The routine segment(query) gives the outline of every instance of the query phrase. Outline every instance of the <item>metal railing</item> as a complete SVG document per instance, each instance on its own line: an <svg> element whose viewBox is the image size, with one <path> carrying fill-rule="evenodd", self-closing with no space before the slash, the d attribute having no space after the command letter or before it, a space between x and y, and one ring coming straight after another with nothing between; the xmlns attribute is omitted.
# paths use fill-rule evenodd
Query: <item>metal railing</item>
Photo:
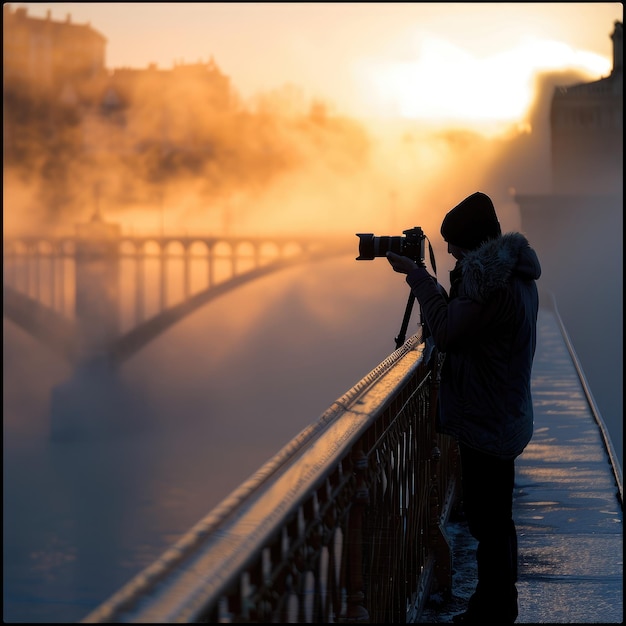
<svg viewBox="0 0 626 626"><path fill-rule="evenodd" d="M456 444L435 432L435 408L439 381L440 355L418 332L323 413L317 422L308 427L148 568L82 620L86 623L134 622L145 623L195 622L416 622L430 591L449 592L451 584L451 553L443 528L456 499L458 466Z"/></svg>
<svg viewBox="0 0 626 626"><path fill-rule="evenodd" d="M553 311L569 353L572 360L594 419L599 428L603 444L608 456L616 484L617 494L620 503L623 507L623 474L619 459L612 442L608 429L593 395L589 384L583 370L582 365L560 315L555 296L551 291L546 291L541 293L541 300Z"/></svg>

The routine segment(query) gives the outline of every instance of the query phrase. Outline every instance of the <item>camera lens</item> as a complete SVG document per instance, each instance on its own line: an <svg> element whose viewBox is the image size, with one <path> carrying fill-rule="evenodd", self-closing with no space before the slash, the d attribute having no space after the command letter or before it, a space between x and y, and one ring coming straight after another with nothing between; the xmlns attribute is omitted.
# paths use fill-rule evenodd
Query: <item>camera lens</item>
<svg viewBox="0 0 626 626"><path fill-rule="evenodd" d="M375 236L371 233L363 234L358 234L357 232L357 237L359 237L359 255L355 260L371 260L375 258L374 249L374 240Z"/></svg>
<svg viewBox="0 0 626 626"><path fill-rule="evenodd" d="M402 254L404 237L400 236L381 236L379 237L375 237L375 256L380 257L385 257L387 252L393 252L397 254Z"/></svg>
<svg viewBox="0 0 626 626"><path fill-rule="evenodd" d="M398 254L402 254L403 242L404 237L400 236L376 236L370 233L365 234L356 234L359 238L359 256L355 260L371 260L377 257L385 257L388 251L394 252Z"/></svg>

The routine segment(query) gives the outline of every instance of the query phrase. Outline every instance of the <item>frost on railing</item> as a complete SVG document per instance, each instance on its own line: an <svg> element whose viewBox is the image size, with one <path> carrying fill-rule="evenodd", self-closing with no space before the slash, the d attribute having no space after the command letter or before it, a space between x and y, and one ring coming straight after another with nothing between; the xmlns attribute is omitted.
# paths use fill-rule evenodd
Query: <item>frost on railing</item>
<svg viewBox="0 0 626 626"><path fill-rule="evenodd" d="M451 555L442 527L455 501L457 478L457 451L452 441L435 433L434 422L440 355L417 333L336 402L313 424L303 431L160 558L82 621L87 622L322 622L366 621L379 623L415 621L430 591L449 592L451 581Z"/></svg>

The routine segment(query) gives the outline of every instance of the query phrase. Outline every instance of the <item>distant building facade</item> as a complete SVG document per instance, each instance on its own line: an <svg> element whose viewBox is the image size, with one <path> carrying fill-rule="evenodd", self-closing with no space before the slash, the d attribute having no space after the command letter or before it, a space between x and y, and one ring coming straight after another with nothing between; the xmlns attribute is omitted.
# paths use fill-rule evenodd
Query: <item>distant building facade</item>
<svg viewBox="0 0 626 626"><path fill-rule="evenodd" d="M35 18L28 16L25 8L12 9L11 4L3 4L3 72L5 85L17 84L37 90L46 91L58 89L66 80L74 81L88 79L101 74L105 69L105 52L107 40L104 36L88 24L73 24L69 13L65 22L53 21L49 10L46 18Z"/></svg>
<svg viewBox="0 0 626 626"><path fill-rule="evenodd" d="M83 150L90 154L129 153L149 143L160 143L163 150L207 150L197 142L199 120L211 112L224 112L232 108L234 100L229 77L221 72L212 58L208 63L177 64L170 70L158 69L153 63L144 69L119 68L107 69L105 63L106 38L88 24L73 24L70 13L63 22L52 20L50 10L44 19L28 16L26 8L13 9L9 3L3 7L3 65L5 89L17 89L23 94L40 95L50 98L49 102L73 108L81 119ZM10 140L11 129L4 124Z"/></svg>
<svg viewBox="0 0 626 626"><path fill-rule="evenodd" d="M622 419L623 323L623 23L615 22L611 38L613 42L613 67L610 75L594 82L554 88L550 111L551 133L552 194L515 194L514 199L520 208L521 226L539 255L543 271L539 284L545 291L553 294L605 420L615 422Z"/></svg>
<svg viewBox="0 0 626 626"><path fill-rule="evenodd" d="M514 198L520 208L522 225L544 258L546 267L559 266L568 255L579 255L579 247L570 229L582 225L588 239L605 221L604 214L623 216L623 23L616 22L611 36L613 43L613 67L610 75L597 81L564 87L556 87L552 97L550 114L552 181L552 194L516 194ZM561 281L551 281L550 271L546 277L554 288ZM615 233L606 232L609 242Z"/></svg>
<svg viewBox="0 0 626 626"><path fill-rule="evenodd" d="M613 42L613 68L610 75L597 81L565 87L557 87L553 95L551 110L552 181L554 193L605 193L612 182L622 175L623 133L623 24L617 21L611 37Z"/></svg>

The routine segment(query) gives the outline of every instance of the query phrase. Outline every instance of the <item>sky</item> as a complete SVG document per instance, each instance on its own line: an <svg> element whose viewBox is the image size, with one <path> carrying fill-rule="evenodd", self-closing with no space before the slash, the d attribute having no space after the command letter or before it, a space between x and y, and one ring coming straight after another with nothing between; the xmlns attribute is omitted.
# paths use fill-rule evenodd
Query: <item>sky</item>
<svg viewBox="0 0 626 626"><path fill-rule="evenodd" d="M610 36L615 21L624 19L622 3L183 3L84 3L13 3L13 7L26 7L31 17L44 17L49 10L54 21L64 21L69 14L73 23L88 23L107 38L106 59L107 68L158 66L164 70L181 63L207 62L212 57L244 99L291 84L302 89L306 99L321 99L339 113L366 118L394 118L478 122L485 119L509 121L521 118L532 101L532 77L540 71L570 68L586 72L592 80L611 71L612 47Z"/></svg>

